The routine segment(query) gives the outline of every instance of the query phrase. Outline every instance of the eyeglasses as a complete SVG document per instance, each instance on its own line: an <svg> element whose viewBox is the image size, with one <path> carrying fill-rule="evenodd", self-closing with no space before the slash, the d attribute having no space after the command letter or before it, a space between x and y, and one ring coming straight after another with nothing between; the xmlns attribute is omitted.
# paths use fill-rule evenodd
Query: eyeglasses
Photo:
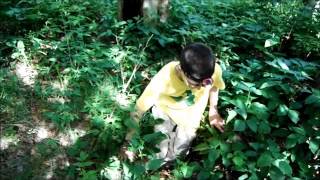
<svg viewBox="0 0 320 180"><path fill-rule="evenodd" d="M204 87L208 85L212 85L213 82L211 78L207 78L203 80L200 82L196 81L191 78L190 77L190 76L185 73L180 69L180 70L183 74L185 78L184 79L186 80L187 84L191 85L189 86L200 87L200 86Z"/></svg>

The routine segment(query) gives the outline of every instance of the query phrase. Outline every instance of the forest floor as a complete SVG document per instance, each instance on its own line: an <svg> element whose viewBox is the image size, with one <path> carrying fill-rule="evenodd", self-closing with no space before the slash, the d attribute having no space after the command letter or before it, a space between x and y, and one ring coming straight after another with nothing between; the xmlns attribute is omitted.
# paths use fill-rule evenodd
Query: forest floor
<svg viewBox="0 0 320 180"><path fill-rule="evenodd" d="M79 121L64 130L60 130L51 122L47 121L41 116L41 112L43 104L34 97L33 91L24 80L27 79L32 81L32 75L27 70L22 77L16 70L11 73L13 74L17 74L19 80L17 85L19 92L16 97L16 108L15 110L16 118L10 120L10 124L5 120L13 117L9 113L7 117L1 117L1 121L0 132L1 132L0 147L1 151L0 156L0 179L22 178L28 176L32 173L32 176L37 179L48 179L57 178L64 168L70 164L67 154L67 147L75 143L76 139L84 135L88 128L89 120Z"/></svg>

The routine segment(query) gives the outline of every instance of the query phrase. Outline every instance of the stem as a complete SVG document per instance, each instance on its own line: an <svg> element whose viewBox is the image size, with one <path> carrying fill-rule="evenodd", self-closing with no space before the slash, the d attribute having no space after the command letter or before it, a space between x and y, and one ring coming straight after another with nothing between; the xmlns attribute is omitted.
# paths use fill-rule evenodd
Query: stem
<svg viewBox="0 0 320 180"><path fill-rule="evenodd" d="M140 58L138 63L134 66L134 69L129 79L125 85L124 85L123 89L123 93L126 93L127 89L129 86L132 80L135 75L136 71L138 70L141 65L141 58ZM146 44L142 50L142 53L144 53L146 48L147 48L150 41L154 35L153 33L148 39L146 43Z"/></svg>

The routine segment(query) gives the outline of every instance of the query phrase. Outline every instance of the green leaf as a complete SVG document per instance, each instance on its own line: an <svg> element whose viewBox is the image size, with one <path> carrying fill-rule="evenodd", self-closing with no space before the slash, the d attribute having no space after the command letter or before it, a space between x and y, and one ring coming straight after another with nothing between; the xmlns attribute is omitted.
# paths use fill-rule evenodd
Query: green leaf
<svg viewBox="0 0 320 180"><path fill-rule="evenodd" d="M292 110L288 110L288 115L292 122L294 122L296 124L299 120L299 115L298 111Z"/></svg>
<svg viewBox="0 0 320 180"><path fill-rule="evenodd" d="M166 139L166 137L163 133L159 132L155 132L155 133L148 134L143 137L144 141L151 143L156 144L160 142L165 139Z"/></svg>
<svg viewBox="0 0 320 180"><path fill-rule="evenodd" d="M202 144L198 144L194 149L194 151L204 151L209 149L210 148L208 144L206 143L200 143Z"/></svg>
<svg viewBox="0 0 320 180"><path fill-rule="evenodd" d="M249 112L255 114L259 119L266 120L269 118L268 108L265 105L258 102L255 102L251 104L249 110Z"/></svg>
<svg viewBox="0 0 320 180"><path fill-rule="evenodd" d="M320 103L320 97L313 94L309 96L308 96L305 101L305 104L313 104Z"/></svg>
<svg viewBox="0 0 320 180"><path fill-rule="evenodd" d="M232 160L236 166L242 167L244 164L245 163L242 157L241 156L237 156L237 155L233 157Z"/></svg>
<svg viewBox="0 0 320 180"><path fill-rule="evenodd" d="M274 111L277 107L279 104L279 102L277 101L270 100L272 101L269 101L267 106L269 110L270 111Z"/></svg>
<svg viewBox="0 0 320 180"><path fill-rule="evenodd" d="M248 178L248 175L246 174L241 175L238 179L239 180L244 180Z"/></svg>
<svg viewBox="0 0 320 180"><path fill-rule="evenodd" d="M227 125L237 114L237 112L233 110L229 110L231 111L228 111L228 116L226 122Z"/></svg>
<svg viewBox="0 0 320 180"><path fill-rule="evenodd" d="M267 123L263 121L263 122L260 123L258 128L258 132L262 134L266 134L270 133L271 129L268 123Z"/></svg>
<svg viewBox="0 0 320 180"><path fill-rule="evenodd" d="M288 161L280 161L279 163L279 167L278 167L282 172L283 173L290 176L292 175L292 170L291 166L290 166Z"/></svg>
<svg viewBox="0 0 320 180"><path fill-rule="evenodd" d="M195 97L191 90L187 90L186 93L187 94L186 101L188 106L190 106L194 104L195 102Z"/></svg>
<svg viewBox="0 0 320 180"><path fill-rule="evenodd" d="M274 167L271 167L269 171L270 175L270 179L273 180L285 180L285 177L279 169L273 166Z"/></svg>
<svg viewBox="0 0 320 180"><path fill-rule="evenodd" d="M255 118L251 118L246 121L246 122L248 126L253 132L257 132L258 122L259 121Z"/></svg>
<svg viewBox="0 0 320 180"><path fill-rule="evenodd" d="M298 136L300 135L296 134L291 134L287 137L286 144L286 148L291 148L295 146L298 142Z"/></svg>
<svg viewBox="0 0 320 180"><path fill-rule="evenodd" d="M81 151L80 154L79 160L82 161L86 160L88 158L89 154L85 153L87 152Z"/></svg>
<svg viewBox="0 0 320 180"><path fill-rule="evenodd" d="M249 176L248 180L259 180L258 175L257 177L256 173L252 173L250 177Z"/></svg>
<svg viewBox="0 0 320 180"><path fill-rule="evenodd" d="M279 159L275 161L274 162L273 164L278 168L279 168L282 173L286 175L291 176L292 174L292 169L290 165L288 160L279 160Z"/></svg>
<svg viewBox="0 0 320 180"><path fill-rule="evenodd" d="M240 115L245 119L247 118L247 113L246 106L242 100L241 99L238 99L232 103L239 109L236 109L236 112Z"/></svg>
<svg viewBox="0 0 320 180"><path fill-rule="evenodd" d="M191 177L195 167L193 166L189 166L185 164L181 167L181 169L180 170L184 178L190 178Z"/></svg>
<svg viewBox="0 0 320 180"><path fill-rule="evenodd" d="M279 105L279 106L277 110L277 115L279 116L283 116L287 115L288 109L288 107L286 105L283 104Z"/></svg>
<svg viewBox="0 0 320 180"><path fill-rule="evenodd" d="M244 121L242 120L235 120L234 127L234 131L244 131L246 129L246 125Z"/></svg>
<svg viewBox="0 0 320 180"><path fill-rule="evenodd" d="M216 149L212 149L209 151L208 158L210 161L210 162L214 164L217 158L220 156L218 151Z"/></svg>
<svg viewBox="0 0 320 180"><path fill-rule="evenodd" d="M82 176L81 180L97 180L98 179L97 176L97 171L93 170L89 170L91 171L83 171L83 175L82 173L83 177Z"/></svg>
<svg viewBox="0 0 320 180"><path fill-rule="evenodd" d="M279 81L267 81L269 82L264 82L260 87L260 89L264 89L265 88L280 85L278 84L282 82Z"/></svg>
<svg viewBox="0 0 320 180"><path fill-rule="evenodd" d="M149 170L156 170L161 167L161 166L163 162L161 159L153 159L149 161L146 165L146 169Z"/></svg>
<svg viewBox="0 0 320 180"><path fill-rule="evenodd" d="M309 148L314 155L319 148L319 142L315 140L311 140L309 143Z"/></svg>
<svg viewBox="0 0 320 180"><path fill-rule="evenodd" d="M277 44L279 44L280 40L281 39L277 36L275 36L271 38L266 40L264 46L266 48L273 46Z"/></svg>
<svg viewBox="0 0 320 180"><path fill-rule="evenodd" d="M281 59L277 59L277 62L281 68L285 70L289 70L289 68L285 62Z"/></svg>
<svg viewBox="0 0 320 180"><path fill-rule="evenodd" d="M210 176L210 171L203 169L205 170L201 170L197 177L197 179L202 180L207 180Z"/></svg>
<svg viewBox="0 0 320 180"><path fill-rule="evenodd" d="M257 162L257 166L259 167L263 167L270 166L272 164L273 160L273 159L270 153L268 152L263 153L258 159Z"/></svg>
<svg viewBox="0 0 320 180"><path fill-rule="evenodd" d="M132 173L136 176L141 176L145 171L146 170L144 166L142 165L136 164L138 165L133 166L132 171Z"/></svg>

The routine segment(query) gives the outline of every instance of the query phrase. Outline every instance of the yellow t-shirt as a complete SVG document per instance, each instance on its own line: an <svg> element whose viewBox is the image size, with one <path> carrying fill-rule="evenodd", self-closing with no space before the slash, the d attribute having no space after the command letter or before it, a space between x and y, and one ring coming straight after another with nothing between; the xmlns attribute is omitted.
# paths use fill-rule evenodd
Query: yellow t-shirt
<svg viewBox="0 0 320 180"><path fill-rule="evenodd" d="M190 130L193 129L194 131L199 127L202 116L208 103L210 89L214 86L219 89L225 89L225 84L222 78L222 71L221 67L217 63L215 66L214 74L212 75L213 85L199 88L199 89L194 88L192 89L183 82L178 76L176 72L175 67L180 63L177 61L172 61L163 67L152 79L142 94L137 100L136 107L140 110L144 112L146 111L154 105L161 109L165 113L180 127Z"/></svg>

